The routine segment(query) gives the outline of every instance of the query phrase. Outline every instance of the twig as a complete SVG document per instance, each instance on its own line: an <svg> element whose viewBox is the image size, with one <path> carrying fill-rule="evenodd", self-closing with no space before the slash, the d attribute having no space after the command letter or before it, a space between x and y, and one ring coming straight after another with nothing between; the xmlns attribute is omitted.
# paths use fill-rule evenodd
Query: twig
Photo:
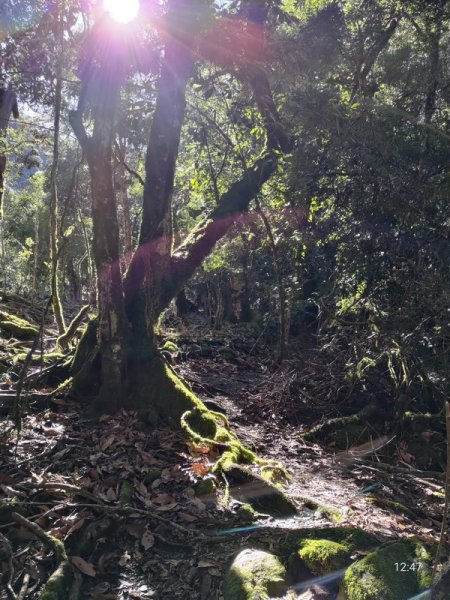
<svg viewBox="0 0 450 600"><path fill-rule="evenodd" d="M30 578L30 577L29 573L25 573L23 582L21 588L17 597L17 600L25 600L27 595Z"/></svg>
<svg viewBox="0 0 450 600"><path fill-rule="evenodd" d="M9 595L12 600L17 600L17 596L14 591L12 587L12 583L14 574L14 567L13 562L14 558L12 548L8 540L4 535L0 533L0 542L2 542L6 549L7 556L8 562L8 579L6 583L6 589Z"/></svg>
<svg viewBox="0 0 450 600"><path fill-rule="evenodd" d="M70 484L51 482L46 483L23 483L17 484L12 487L21 487L27 489L61 490L75 494L79 495L86 498L99 505L103 505L103 502L93 494L76 486Z"/></svg>
<svg viewBox="0 0 450 600"><path fill-rule="evenodd" d="M433 570L435 573L437 565L443 546L448 524L447 522L449 510L450 490L450 402L446 400L445 404L447 439L447 460L445 486L445 500L442 523L441 528L439 541L433 566Z"/></svg>

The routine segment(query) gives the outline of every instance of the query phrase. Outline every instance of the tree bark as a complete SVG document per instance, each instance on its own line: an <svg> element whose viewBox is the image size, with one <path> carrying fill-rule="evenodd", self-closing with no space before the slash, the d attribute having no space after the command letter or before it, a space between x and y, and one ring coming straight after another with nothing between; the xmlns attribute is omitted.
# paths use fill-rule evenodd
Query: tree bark
<svg viewBox="0 0 450 600"><path fill-rule="evenodd" d="M119 246L119 230L113 181L113 164L112 149L115 130L115 120L122 77L117 65L106 64L88 71L85 79L77 110L70 113L69 118L73 129L81 145L88 164L91 181L93 231L93 256L97 273L97 294L98 320L97 341L100 360L100 376L101 386L97 406L99 410L108 407L109 411L119 408L127 379L127 367L126 358L128 334L128 328L125 316ZM83 124L83 111L90 108L94 122L92 136L88 136ZM87 106L87 97L91 98L91 106Z"/></svg>
<svg viewBox="0 0 450 600"><path fill-rule="evenodd" d="M143 212L138 247L132 259L126 277L125 286L127 313L131 326L132 335L141 336L146 327L142 312L143 306L152 325L158 316L158 299L162 295L170 265L173 240L171 206L176 164L182 127L184 119L186 86L193 68L193 58L190 50L176 37L171 37L167 43L159 80L158 95L149 141L146 158L146 175L143 198Z"/></svg>

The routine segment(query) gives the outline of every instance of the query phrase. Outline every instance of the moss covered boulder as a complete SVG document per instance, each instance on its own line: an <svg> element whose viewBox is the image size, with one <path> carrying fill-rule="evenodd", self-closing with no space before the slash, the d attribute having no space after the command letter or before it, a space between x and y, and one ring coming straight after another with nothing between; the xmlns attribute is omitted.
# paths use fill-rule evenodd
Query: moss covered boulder
<svg viewBox="0 0 450 600"><path fill-rule="evenodd" d="M303 541L298 552L299 557L314 574L319 575L342 569L351 563L351 552L347 545L337 542L322 539L316 540L311 539Z"/></svg>
<svg viewBox="0 0 450 600"><path fill-rule="evenodd" d="M287 560L289 582L297 583L314 575L322 575L341 570L351 564L353 554L358 551L366 551L379 546L379 541L373 535L354 527L332 527L328 528L316 528L304 529L292 532L288 535L281 547L282 556Z"/></svg>
<svg viewBox="0 0 450 600"><path fill-rule="evenodd" d="M431 555L422 543L416 540L403 540L390 543L369 554L349 567L345 573L341 586L339 598L343 600L405 600L418 594L431 584L431 573L430 569Z"/></svg>
<svg viewBox="0 0 450 600"><path fill-rule="evenodd" d="M248 549L241 552L234 560L225 578L223 589L224 600L265 600L273 597L282 596L286 590L285 579L285 568L277 557L269 553L260 550Z"/></svg>
<svg viewBox="0 0 450 600"><path fill-rule="evenodd" d="M303 548L306 542L311 540L318 541L329 541L334 542L344 547L350 553L363 550L369 550L377 547L380 543L378 539L373 535L358 528L340 526L342 527L310 528L300 529L289 534L283 543L281 549L284 555L288 556L294 552L297 553Z"/></svg>

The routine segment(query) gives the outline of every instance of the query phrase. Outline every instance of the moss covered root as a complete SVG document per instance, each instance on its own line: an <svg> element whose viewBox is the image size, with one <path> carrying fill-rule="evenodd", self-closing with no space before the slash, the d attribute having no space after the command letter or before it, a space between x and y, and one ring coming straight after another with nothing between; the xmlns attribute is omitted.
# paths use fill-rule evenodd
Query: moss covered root
<svg viewBox="0 0 450 600"><path fill-rule="evenodd" d="M282 596L285 591L285 568L277 557L269 553L258 550L248 549L241 552L234 560L225 578L223 590L224 600L267 600L272 597Z"/></svg>
<svg viewBox="0 0 450 600"><path fill-rule="evenodd" d="M50 577L45 585L43 590L40 596L40 600L68 600L73 580L73 568L67 558L61 562L58 567Z"/></svg>
<svg viewBox="0 0 450 600"><path fill-rule="evenodd" d="M38 328L27 321L4 311L0 310L0 331L5 335L14 337L20 340L26 340L33 339L39 332Z"/></svg>
<svg viewBox="0 0 450 600"><path fill-rule="evenodd" d="M333 418L321 423L302 435L304 439L320 443L333 441L337 449L346 449L355 444L368 441L373 432L374 421L380 416L378 407L374 405L368 405L358 413L342 417ZM372 428L367 427L368 420L371 422Z"/></svg>

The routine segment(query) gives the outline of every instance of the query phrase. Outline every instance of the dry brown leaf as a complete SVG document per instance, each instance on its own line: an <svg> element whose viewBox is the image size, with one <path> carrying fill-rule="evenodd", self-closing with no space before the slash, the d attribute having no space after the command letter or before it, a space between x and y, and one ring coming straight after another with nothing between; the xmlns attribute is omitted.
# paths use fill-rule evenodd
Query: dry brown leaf
<svg viewBox="0 0 450 600"><path fill-rule="evenodd" d="M196 516L186 513L181 512L177 514L180 519L181 520L185 522L193 522L198 520L198 516L197 518Z"/></svg>
<svg viewBox="0 0 450 600"><path fill-rule="evenodd" d="M71 559L72 563L79 571L88 576L92 577L96 577L96 572L94 566L90 563L86 561L82 558L78 556L73 556Z"/></svg>
<svg viewBox="0 0 450 600"><path fill-rule="evenodd" d="M212 466L201 463L194 463L190 466L194 474L198 477L199 477L203 476L207 474L211 471L211 467Z"/></svg>
<svg viewBox="0 0 450 600"><path fill-rule="evenodd" d="M166 505L175 503L176 505L176 499L171 496L170 495L165 493L162 493L152 499L155 504L164 505Z"/></svg>
<svg viewBox="0 0 450 600"><path fill-rule="evenodd" d="M98 470L95 468L91 468L87 473L88 476L92 479L97 481L100 477Z"/></svg>
<svg viewBox="0 0 450 600"><path fill-rule="evenodd" d="M68 531L66 535L69 535L81 528L84 524L86 520L85 518L81 518L72 525Z"/></svg>
<svg viewBox="0 0 450 600"><path fill-rule="evenodd" d="M109 488L106 493L106 496L107 500L112 502L116 500L117 499L117 495L114 489L113 488Z"/></svg>
<svg viewBox="0 0 450 600"><path fill-rule="evenodd" d="M101 452L102 451L104 451L110 447L116 440L116 436L113 434L111 434L105 439L103 441L100 445Z"/></svg>
<svg viewBox="0 0 450 600"><path fill-rule="evenodd" d="M139 493L140 495L144 497L144 498L148 496L148 492L147 488L143 482L140 481L135 484L135 491Z"/></svg>
<svg viewBox="0 0 450 600"><path fill-rule="evenodd" d="M141 538L145 530L145 525L142 523L134 523L130 524L127 524L125 528L128 533L133 537L137 539Z"/></svg>
<svg viewBox="0 0 450 600"><path fill-rule="evenodd" d="M141 544L145 550L147 550L153 546L155 542L155 539L153 535L150 531L146 531L143 535L141 539Z"/></svg>

